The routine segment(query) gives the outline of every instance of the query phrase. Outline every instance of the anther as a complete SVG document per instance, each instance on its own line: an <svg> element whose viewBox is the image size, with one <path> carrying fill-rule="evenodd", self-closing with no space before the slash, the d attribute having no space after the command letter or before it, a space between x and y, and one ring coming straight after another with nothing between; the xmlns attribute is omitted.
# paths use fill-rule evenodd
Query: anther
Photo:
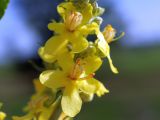
<svg viewBox="0 0 160 120"><path fill-rule="evenodd" d="M81 13L79 12L72 12L74 11L71 12L66 16L65 23L67 29L72 32L73 31L81 24L83 17Z"/></svg>

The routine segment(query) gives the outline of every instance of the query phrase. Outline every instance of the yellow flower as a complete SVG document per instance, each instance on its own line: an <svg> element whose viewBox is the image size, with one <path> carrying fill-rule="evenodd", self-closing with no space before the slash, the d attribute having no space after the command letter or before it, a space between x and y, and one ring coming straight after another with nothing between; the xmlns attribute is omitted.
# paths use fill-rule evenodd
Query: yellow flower
<svg viewBox="0 0 160 120"><path fill-rule="evenodd" d="M40 48L39 50L39 54L44 61L51 63L58 59L59 57L63 56L64 53L70 48L73 54L74 53L79 53L86 49L88 46L88 42L86 38L87 35L89 34L93 34L95 28L99 26L94 25L97 23L94 23L88 24L77 28L74 32L71 32L66 29L65 24L61 23L56 23L54 22L49 24L49 28L54 31L59 33L60 34L53 37L52 37L46 42L45 46Z"/></svg>
<svg viewBox="0 0 160 120"><path fill-rule="evenodd" d="M103 33L105 39L108 44L121 38L126 34L123 32L117 37L115 39L116 31L111 25L107 25L104 30Z"/></svg>
<svg viewBox="0 0 160 120"><path fill-rule="evenodd" d="M58 22L53 22L48 25L48 28L53 31L57 34L56 36L52 37L46 42L45 46L40 48L39 50L39 54L44 61L51 63L55 61L59 56L62 56L63 52L67 50L67 46L69 46L71 49L73 53L78 53L82 51L88 47L88 42L86 38L87 35L92 32L90 29L85 29L85 31L84 32L84 28L88 28L88 25L86 25L92 17L92 12L93 8L92 8L91 4L87 4L84 8L84 9L78 11L76 7L74 6L72 2L64 2L57 7L57 9L59 13L62 17L64 21L65 22L56 23ZM83 34L83 33L87 33L88 34Z"/></svg>
<svg viewBox="0 0 160 120"><path fill-rule="evenodd" d="M61 3L59 6L58 4L57 10L60 15L63 19L65 22L66 17L68 14L69 13L72 11L75 12L80 12L81 13L83 18L81 24L83 25L89 22L90 20L93 16L92 11L93 13L93 8L91 4L89 3L85 4L82 9L81 7L80 9L71 2L65 2Z"/></svg>
<svg viewBox="0 0 160 120"><path fill-rule="evenodd" d="M85 35L81 33L81 28L84 26L80 26L81 21L82 17L80 13L76 12L71 12L67 17L64 23L61 23L53 22L48 25L48 28L53 31L60 36L61 36L61 39L68 41L71 45L72 46L72 50L74 53L78 53L82 51L88 47L88 42L86 38L86 36L83 36Z"/></svg>
<svg viewBox="0 0 160 120"><path fill-rule="evenodd" d="M0 112L0 120L4 120L6 118L6 114L4 112Z"/></svg>
<svg viewBox="0 0 160 120"><path fill-rule="evenodd" d="M99 26L95 24L95 27L93 27L95 30L97 37L98 38L95 42L99 50L103 53L106 58L107 56L110 66L110 67L112 71L112 72L117 73L118 73L118 70L117 69L113 64L112 60L110 56L110 47L108 43L105 39L104 36L99 29L100 28L96 26Z"/></svg>
<svg viewBox="0 0 160 120"><path fill-rule="evenodd" d="M91 56L82 60L81 59L77 59L75 63L73 60L73 56L68 54L67 52L64 56L63 55L59 61L58 61L62 68L62 70L48 70L41 73L40 78L41 83L48 87L53 89L57 89L62 88L63 90L63 94L61 102L63 112L67 115L71 117L73 117L79 113L81 109L82 103L81 96L80 98L80 93L83 92L89 94L94 94L94 93L100 96L108 92L108 91L103 85L103 84L94 78L93 77L93 73L101 66L102 62L100 58L95 56Z"/></svg>
<svg viewBox="0 0 160 120"><path fill-rule="evenodd" d="M114 37L115 37L116 33L116 31L111 25L107 25L104 30L103 33L104 37L108 44L112 42Z"/></svg>

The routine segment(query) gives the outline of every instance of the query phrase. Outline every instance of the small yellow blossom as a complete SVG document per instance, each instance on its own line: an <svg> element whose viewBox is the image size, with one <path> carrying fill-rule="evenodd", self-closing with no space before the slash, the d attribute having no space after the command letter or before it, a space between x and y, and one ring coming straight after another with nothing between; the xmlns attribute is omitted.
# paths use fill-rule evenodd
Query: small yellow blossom
<svg viewBox="0 0 160 120"><path fill-rule="evenodd" d="M81 97L80 96L80 92L83 92L89 94L96 94L99 96L103 95L104 93L108 93L108 91L103 85L103 84L94 78L93 77L95 71L100 67L102 63L100 59L97 57L96 59L95 55L93 58L86 58L85 60L77 59L75 63L71 55L70 57L67 53L65 57L64 55L61 60L58 61L62 68L62 70L48 70L41 73L40 78L41 83L50 88L54 89L63 88L63 94L61 103L63 112L67 115L71 117L73 117L79 113L81 109L82 103ZM92 64L92 66L91 67L88 63Z"/></svg>
<svg viewBox="0 0 160 120"><path fill-rule="evenodd" d="M115 73L118 73L118 70L117 69L113 64L112 60L110 56L110 47L106 41L103 35L100 31L97 31L97 35L98 39L96 42L100 51L107 57L110 65L111 70Z"/></svg>
<svg viewBox="0 0 160 120"><path fill-rule="evenodd" d="M52 37L46 42L45 46L40 48L39 50L39 54L44 61L51 63L58 59L59 57L63 56L63 55L67 50L68 52L68 46L71 46L71 51L74 53L79 53L86 49L87 48L89 44L86 38L88 36L86 35L93 34L96 28L97 30L99 27L96 23L92 23L78 27L75 31L71 32L67 30L64 23L57 23L53 22L55 23L51 23L47 26L49 26L50 30L52 30L59 33L57 34L60 34L53 37Z"/></svg>
<svg viewBox="0 0 160 120"><path fill-rule="evenodd" d="M39 50L39 54L44 61L51 63L55 61L60 56L62 56L64 51L66 51L67 47L67 45L70 46L71 49L73 53L78 53L82 51L88 47L88 42L86 38L88 34L92 33L93 30L88 27L90 27L88 24L93 15L92 16L92 11L93 9L91 5L92 4L87 4L84 8L83 10L79 10L79 12L77 9L73 4L72 2L64 2L57 7L57 9L59 13L62 17L63 18L63 22L58 23L56 22L55 21L49 24L48 27L50 30L55 32L56 36L52 37L46 42L45 46L40 48Z"/></svg>
<svg viewBox="0 0 160 120"><path fill-rule="evenodd" d="M112 42L114 37L115 37L116 33L116 31L111 25L107 25L104 30L103 33L104 37L108 44Z"/></svg>
<svg viewBox="0 0 160 120"><path fill-rule="evenodd" d="M65 19L67 14L72 11L74 12L78 12L77 11L81 13L83 18L81 24L83 25L88 23L93 16L93 8L91 4L89 3L84 5L83 8L84 9L78 9L77 6L76 6L71 2L65 2L61 3L59 6L58 4L57 10L59 14L60 14L64 21Z"/></svg>

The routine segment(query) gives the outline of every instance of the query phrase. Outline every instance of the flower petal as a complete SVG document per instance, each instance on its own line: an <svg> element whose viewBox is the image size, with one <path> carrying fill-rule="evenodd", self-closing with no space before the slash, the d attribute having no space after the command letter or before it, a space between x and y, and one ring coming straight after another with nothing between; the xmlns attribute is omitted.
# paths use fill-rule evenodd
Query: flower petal
<svg viewBox="0 0 160 120"><path fill-rule="evenodd" d="M96 93L98 97L100 97L106 93L109 93L109 89L108 91L103 84L99 81L97 79L98 85L97 83L97 88ZM96 79L95 78L95 80L96 80Z"/></svg>
<svg viewBox="0 0 160 120"><path fill-rule="evenodd" d="M72 50L74 53L78 53L81 52L88 47L88 43L87 39L83 36L82 37L81 33L77 32L75 33L73 34L75 35L68 36L68 40L71 42L72 46Z"/></svg>
<svg viewBox="0 0 160 120"><path fill-rule="evenodd" d="M86 74L91 74L98 70L102 64L102 62L101 58L94 55L90 56L89 56L83 59L82 60L82 64L84 68Z"/></svg>
<svg viewBox="0 0 160 120"><path fill-rule="evenodd" d="M65 33L65 29L66 31L65 26L63 23L59 23L53 22L48 24L48 29L55 32L56 33L60 34Z"/></svg>
<svg viewBox="0 0 160 120"><path fill-rule="evenodd" d="M69 51L65 52L60 58L59 56L58 63L61 67L64 72L68 72L71 71L74 65L74 54L71 52L67 52Z"/></svg>
<svg viewBox="0 0 160 120"><path fill-rule="evenodd" d="M59 6L58 4L57 10L60 15L61 15L64 20L65 20L65 16L70 12L73 11L77 10L76 9L73 4L72 2L65 2L61 3Z"/></svg>
<svg viewBox="0 0 160 120"><path fill-rule="evenodd" d="M74 85L71 84L67 86L64 91L61 103L63 112L67 115L71 117L74 117L80 112L82 104L82 101L79 95L79 91L78 90Z"/></svg>
<svg viewBox="0 0 160 120"><path fill-rule="evenodd" d="M59 55L61 54L59 53L65 52L63 51L67 50L67 44L68 42L65 37L61 36L53 36L55 37L51 37L46 43L44 49L46 53L54 56Z"/></svg>
<svg viewBox="0 0 160 120"><path fill-rule="evenodd" d="M93 8L91 4L87 4L82 10L81 12L83 16L82 25L88 23L89 21L93 16L93 13L92 15Z"/></svg>
<svg viewBox="0 0 160 120"><path fill-rule="evenodd" d="M79 28L78 31L85 36L87 36L89 34L95 34L95 31L99 29L99 27L97 23L93 22L90 24L84 25Z"/></svg>
<svg viewBox="0 0 160 120"><path fill-rule="evenodd" d="M67 78L65 74L61 71L57 70L58 71L48 70L46 71L45 71L41 73L39 78L41 83L46 86L52 89L57 89L65 86L67 82L66 78L67 80Z"/></svg>
<svg viewBox="0 0 160 120"><path fill-rule="evenodd" d="M44 47L40 47L38 51L38 53L41 58L42 59L46 62L51 63L55 61L55 57L46 53L44 50Z"/></svg>
<svg viewBox="0 0 160 120"><path fill-rule="evenodd" d="M78 88L83 92L89 94L94 94L96 92L97 86L96 84L98 83L94 83L96 82L91 79L88 80L83 80L77 81Z"/></svg>
<svg viewBox="0 0 160 120"><path fill-rule="evenodd" d="M110 48L108 44L105 40L103 34L99 31L97 31L97 36L99 40L98 41L98 47L104 55L108 58L111 70L115 73L118 73L118 70L117 69L113 64L112 60L110 56Z"/></svg>
<svg viewBox="0 0 160 120"><path fill-rule="evenodd" d="M94 94L95 93L99 96L103 95L104 94L109 92L100 81L96 80L95 78L91 78L91 79L84 80L82 81L78 81L78 86L81 91L88 94Z"/></svg>

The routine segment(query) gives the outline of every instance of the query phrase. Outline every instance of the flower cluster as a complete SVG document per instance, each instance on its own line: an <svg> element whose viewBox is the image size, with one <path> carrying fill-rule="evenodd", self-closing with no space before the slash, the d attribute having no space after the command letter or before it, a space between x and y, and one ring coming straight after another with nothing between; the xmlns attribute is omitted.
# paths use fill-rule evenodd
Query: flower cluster
<svg viewBox="0 0 160 120"><path fill-rule="evenodd" d="M100 25L96 21L97 15L93 13L93 4L89 2L84 3L77 6L72 2L63 2L58 7L58 12L63 19L63 22L56 22L54 21L48 25L49 29L54 32L54 36L49 39L44 46L40 48L39 53L42 59L47 62L52 63L57 62L60 68L54 69L50 69L45 71L41 73L40 78L41 83L47 87L54 89L61 89L63 94L61 102L63 112L68 116L73 117L79 113L82 105L82 101L81 94L86 94L90 96L96 95L101 96L109 91L104 87L102 83L94 78L95 73L99 68L102 64L102 59L100 55L100 51L103 56L108 58L111 68L114 73L118 73L117 69L113 66L112 61L110 55L110 49L108 44L112 41L115 36L115 31L110 24L105 28L103 34L100 30ZM89 35L93 35L94 33L97 37L97 41L96 39L95 42L88 42L87 37Z"/></svg>
<svg viewBox="0 0 160 120"><path fill-rule="evenodd" d="M40 48L38 52L43 61L47 63L46 70L41 73L39 77L39 80L35 80L35 84L36 92L33 96L25 109L28 111L28 114L22 117L13 117L14 120L53 120L60 103L61 107L62 114L59 118L59 120L63 120L65 117L72 118L76 116L80 112L83 102L88 102L92 100L94 95L101 96L109 92L105 87L99 80L95 79L95 73L101 66L104 58L108 59L111 70L115 73L119 73L117 69L113 64L112 60L110 56L110 48L109 43L115 40L116 31L111 25L107 25L101 33L100 26L102 22L102 18L98 17L103 13L104 9L98 6L97 2L94 0L66 0L66 1L58 5L57 10L62 19L60 22L53 21L50 23L48 25L49 30L53 31L53 36L46 42L44 46ZM89 42L87 38L90 35L95 35L96 39Z"/></svg>

